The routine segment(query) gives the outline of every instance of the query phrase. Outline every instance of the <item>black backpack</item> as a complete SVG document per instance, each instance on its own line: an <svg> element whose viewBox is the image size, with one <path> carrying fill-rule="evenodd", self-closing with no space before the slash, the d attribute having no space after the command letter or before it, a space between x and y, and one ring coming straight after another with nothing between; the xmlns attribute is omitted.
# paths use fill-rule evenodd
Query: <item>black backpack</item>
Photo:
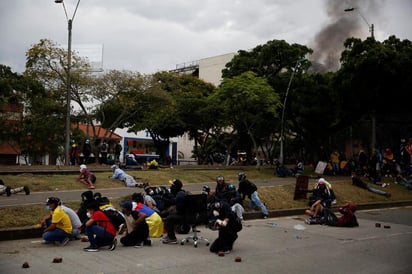
<svg viewBox="0 0 412 274"><path fill-rule="evenodd" d="M115 209L111 208L107 208L101 211L108 217L115 228L117 230L119 230L119 227L126 222L123 214L119 211Z"/></svg>

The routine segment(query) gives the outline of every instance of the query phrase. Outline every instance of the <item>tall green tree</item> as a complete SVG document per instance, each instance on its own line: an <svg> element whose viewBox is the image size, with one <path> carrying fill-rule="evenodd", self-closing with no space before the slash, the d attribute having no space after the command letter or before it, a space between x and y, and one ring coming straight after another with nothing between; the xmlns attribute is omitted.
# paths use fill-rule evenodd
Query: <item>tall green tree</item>
<svg viewBox="0 0 412 274"><path fill-rule="evenodd" d="M345 49L341 56L342 67L337 73L335 80L335 87L338 91L340 103L339 113L342 123L348 126L362 119L374 119L378 125L376 128L377 132L378 143L385 143L389 144L397 142L401 134L409 134L412 121L412 115L410 111L410 101L409 96L412 80L410 76L412 72L412 43L408 40L401 40L391 35L387 40L380 42L370 38L363 41L355 38L351 38L345 41ZM385 127L385 132L378 130ZM389 136L388 131L392 133Z"/></svg>
<svg viewBox="0 0 412 274"><path fill-rule="evenodd" d="M224 79L217 92L212 97L222 108L223 114L226 122L223 126L231 130L233 134L245 133L249 137L253 147L253 151L258 158L258 148L261 142L261 139L265 137L273 131L267 130L268 126L272 124L273 121L278 119L277 111L281 106L279 97L274 91L265 78L261 77L257 77L255 73L251 72L245 72L240 75ZM227 151L231 152L231 147L228 147Z"/></svg>
<svg viewBox="0 0 412 274"><path fill-rule="evenodd" d="M1 142L5 143L13 148L19 148L26 157L26 164L31 164L40 161L41 157L47 154L52 155L51 163L55 161L57 155L61 152L62 134L63 130L62 115L62 106L53 95L48 93L41 83L30 77L12 72L9 67L0 66L0 73L1 105L0 110L2 119Z"/></svg>

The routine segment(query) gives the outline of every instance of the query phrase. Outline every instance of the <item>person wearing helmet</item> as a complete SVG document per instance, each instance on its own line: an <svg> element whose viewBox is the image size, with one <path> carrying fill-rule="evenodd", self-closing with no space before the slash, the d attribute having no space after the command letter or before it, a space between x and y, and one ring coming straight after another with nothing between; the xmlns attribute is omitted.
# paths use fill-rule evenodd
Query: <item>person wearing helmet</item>
<svg viewBox="0 0 412 274"><path fill-rule="evenodd" d="M83 184L87 185L89 189L94 189L95 187L94 185L96 181L96 176L88 169L86 165L82 164L81 166L80 164L80 174L78 180Z"/></svg>
<svg viewBox="0 0 412 274"><path fill-rule="evenodd" d="M242 196L242 200L244 200L247 196L250 200L249 207L251 208L260 207L262 212L262 216L266 219L268 216L268 211L265 205L261 201L258 194L257 187L254 183L250 182L246 177L246 173L242 172L238 174L239 184L238 191Z"/></svg>
<svg viewBox="0 0 412 274"><path fill-rule="evenodd" d="M225 182L225 180L223 176L220 175L216 177L216 180L217 184L215 190L215 194L216 201L222 201L229 202L229 184Z"/></svg>
<svg viewBox="0 0 412 274"><path fill-rule="evenodd" d="M155 212L160 213L160 211L157 207L157 203L155 199L154 200L155 192L153 188L149 186L145 186L144 189L145 192L143 196L144 204L155 211Z"/></svg>
<svg viewBox="0 0 412 274"><path fill-rule="evenodd" d="M210 252L217 253L221 251L226 253L230 253L233 248L233 245L238 236L237 232L241 230L242 225L237 221L234 213L226 202L223 201L214 203L213 208L213 214L216 218L215 225L218 229L218 238L211 244L210 248Z"/></svg>
<svg viewBox="0 0 412 274"><path fill-rule="evenodd" d="M142 187L146 184L142 183L137 183L134 178L134 177L128 174L117 166L118 165L112 165L111 167L113 171L113 175L108 177L113 180L119 180L123 182L126 187Z"/></svg>
<svg viewBox="0 0 412 274"><path fill-rule="evenodd" d="M72 231L72 224L70 218L68 214L64 212L60 204L60 199L55 197L49 197L46 201L46 209L51 211L51 221L48 226L46 227L42 236L45 243L51 243L58 242L62 245L66 245L69 242ZM42 225L47 225L48 223L45 221Z"/></svg>
<svg viewBox="0 0 412 274"><path fill-rule="evenodd" d="M232 210L242 222L243 220L243 215L244 211L243 202L242 198L239 192L236 191L236 188L234 184L229 184L229 205L230 205Z"/></svg>

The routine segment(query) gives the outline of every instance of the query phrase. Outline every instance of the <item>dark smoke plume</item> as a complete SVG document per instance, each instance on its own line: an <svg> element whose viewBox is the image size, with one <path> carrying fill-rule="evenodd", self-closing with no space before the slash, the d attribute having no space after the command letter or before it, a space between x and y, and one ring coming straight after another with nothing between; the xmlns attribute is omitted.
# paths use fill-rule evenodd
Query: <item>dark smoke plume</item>
<svg viewBox="0 0 412 274"><path fill-rule="evenodd" d="M382 4L383 0L363 0L359 1L332 0L325 0L325 4L329 18L329 23L315 36L314 40L310 46L314 51L311 57L312 62L316 65L312 68L318 72L335 71L339 69L340 65L339 59L344 48L343 44L346 39L352 37L357 37L363 39L370 35L369 28L371 22L364 20L373 20L365 18L377 18L379 6ZM345 12L345 9L350 9L354 9Z"/></svg>

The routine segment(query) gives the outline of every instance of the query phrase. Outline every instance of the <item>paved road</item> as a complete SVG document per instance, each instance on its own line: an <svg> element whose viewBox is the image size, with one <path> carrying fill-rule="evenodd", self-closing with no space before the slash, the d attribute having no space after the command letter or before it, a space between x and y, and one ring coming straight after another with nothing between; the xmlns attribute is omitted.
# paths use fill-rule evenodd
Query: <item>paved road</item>
<svg viewBox="0 0 412 274"><path fill-rule="evenodd" d="M412 207L406 208L366 211L358 212L360 226L356 228L340 228L315 225L306 225L303 220L304 216L297 216L246 221L245 225L236 242L232 253L221 257L209 252L207 247L201 242L197 248L189 245L165 245L160 243L158 239L153 239L153 247L138 248L118 246L115 251L102 250L93 254L81 251L88 244L78 241L70 242L66 247L39 244L41 238L0 242L0 273L106 273L238 273L382 273L410 273L412 266L410 255L412 248ZM213 241L218 233L201 227L201 234ZM22 269L23 262L28 262L30 269ZM62 263L52 263L54 258L62 258ZM242 262L234 262L236 256L242 257ZM377 222L382 224L381 228L374 227ZM179 234L178 239L183 237Z"/></svg>
<svg viewBox="0 0 412 274"><path fill-rule="evenodd" d="M39 192L33 192L29 195L25 195L24 192L18 193L9 197L5 195L0 195L0 208L10 206L40 204L46 201L47 197L54 196L61 198L64 201L81 201L81 194L88 189L80 189L78 190L70 190ZM120 187L118 188L102 189L96 188L93 192L100 192L109 199L113 199L132 194L137 191L140 192L144 190L141 188L134 188ZM259 186L272 186L292 184L296 184L296 178L291 177L287 178L277 178L272 181L268 181L254 182ZM201 191L203 184L186 184L183 188L194 193L200 191ZM342 180L342 178L335 178L330 182ZM211 184L207 184L213 189L215 187L215 183Z"/></svg>

